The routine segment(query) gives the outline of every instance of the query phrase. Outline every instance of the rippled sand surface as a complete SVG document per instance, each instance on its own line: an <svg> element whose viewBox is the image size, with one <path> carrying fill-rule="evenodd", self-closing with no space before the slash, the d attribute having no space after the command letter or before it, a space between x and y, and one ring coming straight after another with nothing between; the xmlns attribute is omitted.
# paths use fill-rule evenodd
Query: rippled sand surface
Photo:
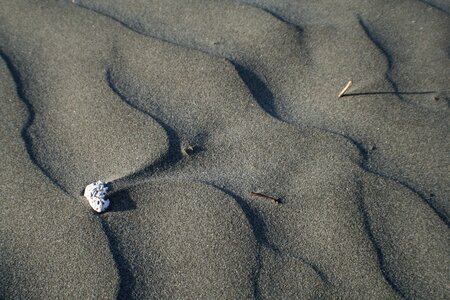
<svg viewBox="0 0 450 300"><path fill-rule="evenodd" d="M299 1L113 0L36 1L0 0L0 299L247 299L449 299L450 249L449 222L450 200L450 5L444 0ZM85 185L100 179L111 182L111 210L96 215L82 196ZM350 79L354 83L341 99L336 96Z"/></svg>

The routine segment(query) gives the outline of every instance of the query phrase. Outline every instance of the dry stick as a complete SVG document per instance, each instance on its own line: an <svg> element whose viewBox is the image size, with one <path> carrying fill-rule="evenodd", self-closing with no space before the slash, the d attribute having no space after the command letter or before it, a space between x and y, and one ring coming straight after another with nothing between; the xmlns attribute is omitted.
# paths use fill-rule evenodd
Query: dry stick
<svg viewBox="0 0 450 300"><path fill-rule="evenodd" d="M261 194L263 193L254 192L250 192L250 194L254 196L258 196L264 198L269 199L275 202L280 204L281 202L281 200L267 195Z"/></svg>
<svg viewBox="0 0 450 300"><path fill-rule="evenodd" d="M186 155L190 156L194 151L194 148L192 146L188 146L184 148L183 147L183 151Z"/></svg>
<svg viewBox="0 0 450 300"><path fill-rule="evenodd" d="M352 84L352 80L350 80L343 89L340 93L338 97L339 98L341 98L350 87Z"/></svg>

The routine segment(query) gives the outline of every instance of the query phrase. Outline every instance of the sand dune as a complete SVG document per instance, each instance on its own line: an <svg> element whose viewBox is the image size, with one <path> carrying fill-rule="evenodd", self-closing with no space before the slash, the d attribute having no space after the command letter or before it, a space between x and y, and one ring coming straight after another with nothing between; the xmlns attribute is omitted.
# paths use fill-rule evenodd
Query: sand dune
<svg viewBox="0 0 450 300"><path fill-rule="evenodd" d="M450 140L450 63L448 51L450 16L445 1L142 1L91 0L37 1L4 1L0 10L1 138L1 196L0 240L1 298L236 299L448 299L449 250ZM95 215L80 194L88 183L101 179L112 183L110 211ZM345 97L337 99L337 95L349 78L355 82Z"/></svg>

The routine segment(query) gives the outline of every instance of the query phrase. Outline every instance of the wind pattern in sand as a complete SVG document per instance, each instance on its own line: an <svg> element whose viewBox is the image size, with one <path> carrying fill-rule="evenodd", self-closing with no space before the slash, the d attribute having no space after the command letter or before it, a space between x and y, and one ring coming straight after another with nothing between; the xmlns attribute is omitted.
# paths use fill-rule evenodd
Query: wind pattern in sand
<svg viewBox="0 0 450 300"><path fill-rule="evenodd" d="M443 1L329 1L202 1L111 0L43 1L2 1L0 12L1 187L0 212L0 298L149 299L439 299L448 298L450 179L450 63L448 45L450 38L449 6ZM81 194L87 184L100 179L112 182L111 210L101 215L91 213ZM350 78L354 84L343 98L336 96Z"/></svg>

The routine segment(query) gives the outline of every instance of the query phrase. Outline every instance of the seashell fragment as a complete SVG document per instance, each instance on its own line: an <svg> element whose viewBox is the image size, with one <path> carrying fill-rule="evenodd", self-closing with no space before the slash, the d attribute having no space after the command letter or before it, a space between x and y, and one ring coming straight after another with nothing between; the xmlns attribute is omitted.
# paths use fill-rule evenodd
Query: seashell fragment
<svg viewBox="0 0 450 300"><path fill-rule="evenodd" d="M87 185L84 192L84 198L85 196L88 200L90 205L96 212L103 212L109 207L110 203L109 199L105 199L107 191L108 191L108 187L106 182L98 181Z"/></svg>

